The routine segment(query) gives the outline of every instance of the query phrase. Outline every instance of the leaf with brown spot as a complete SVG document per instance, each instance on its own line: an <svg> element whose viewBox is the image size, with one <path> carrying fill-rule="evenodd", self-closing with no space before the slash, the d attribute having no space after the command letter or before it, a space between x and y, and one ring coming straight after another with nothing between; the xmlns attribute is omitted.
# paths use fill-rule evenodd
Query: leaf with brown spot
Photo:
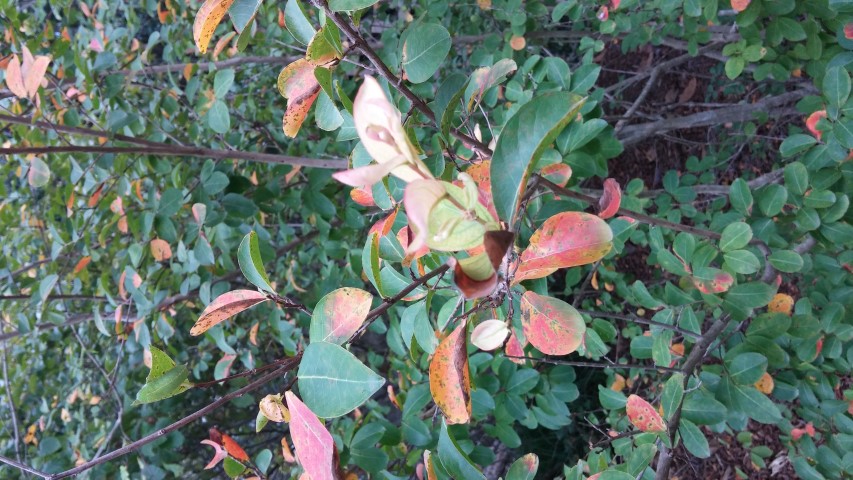
<svg viewBox="0 0 853 480"><path fill-rule="evenodd" d="M221 322L241 312L258 304L268 300L266 295L260 292L251 290L236 290L223 294L218 297L206 307L202 314L191 329L190 333L193 337L199 335Z"/></svg>
<svg viewBox="0 0 853 480"><path fill-rule="evenodd" d="M647 401L636 395L633 394L628 397L626 407L627 414L632 424L638 429L645 432L664 432L668 429L660 415Z"/></svg>
<svg viewBox="0 0 853 480"><path fill-rule="evenodd" d="M607 219L613 217L619 210L621 202L621 189L617 181L611 178L609 178L604 181L602 195L599 200L599 211L598 216L603 219Z"/></svg>
<svg viewBox="0 0 853 480"><path fill-rule="evenodd" d="M228 10L231 6L234 0L206 0L196 15L193 26L193 38L195 43L201 54L206 53L210 41L215 30Z"/></svg>
<svg viewBox="0 0 853 480"><path fill-rule="evenodd" d="M366 319L371 307L373 297L369 292L356 288L345 287L333 291L323 297L314 308L309 331L310 342L322 341L341 345L345 342L359 329Z"/></svg>
<svg viewBox="0 0 853 480"><path fill-rule="evenodd" d="M606 255L612 247L612 230L600 217L581 212L563 212L549 218L533 235L528 246L521 255L519 266L512 283L518 283L523 280L546 277L558 269L588 264L598 261Z"/></svg>
<svg viewBox="0 0 853 480"><path fill-rule="evenodd" d="M754 386L758 390L766 395L770 395L773 391L775 387L775 383L773 377L769 373L765 372L759 380L755 382Z"/></svg>
<svg viewBox="0 0 853 480"><path fill-rule="evenodd" d="M278 78L277 84L280 94L288 100L287 107L283 120L283 131L289 137L294 138L298 132L308 113L319 93L321 88L314 74L314 65L305 58L300 58L283 69Z"/></svg>
<svg viewBox="0 0 853 480"><path fill-rule="evenodd" d="M512 464L507 472L506 480L534 480L539 467L539 459L537 455L533 453L528 453L517 460Z"/></svg>
<svg viewBox="0 0 853 480"><path fill-rule="evenodd" d="M570 305L558 299L541 295L531 291L526 291L521 298L521 316L523 332L528 341L541 352L550 355L566 355L575 351L581 346L586 330L586 324L578 311Z"/></svg>
<svg viewBox="0 0 853 480"><path fill-rule="evenodd" d="M697 268L691 278L694 285L699 291L705 294L713 294L726 292L734 284L734 279L730 274L719 269L706 267Z"/></svg>
<svg viewBox="0 0 853 480"><path fill-rule="evenodd" d="M157 263L166 260L172 257L172 252L169 243L161 239L157 238L150 241L150 247L152 255Z"/></svg>
<svg viewBox="0 0 853 480"><path fill-rule="evenodd" d="M286 423L290 421L290 413L289 411L282 402L282 394L274 395L270 394L263 398L259 403L259 409L264 416L271 421L278 423Z"/></svg>
<svg viewBox="0 0 853 480"><path fill-rule="evenodd" d="M445 416L448 424L459 424L466 423L470 420L472 407L470 393L471 389L470 376L466 346L466 322L462 321L453 332L444 339L437 348L430 362L429 373L431 393L436 404Z"/></svg>

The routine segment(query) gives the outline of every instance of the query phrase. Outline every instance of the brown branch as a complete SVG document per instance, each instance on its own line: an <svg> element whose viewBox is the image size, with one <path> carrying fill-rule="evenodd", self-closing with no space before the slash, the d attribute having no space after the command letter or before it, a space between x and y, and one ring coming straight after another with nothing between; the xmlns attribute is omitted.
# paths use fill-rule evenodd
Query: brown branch
<svg viewBox="0 0 853 480"><path fill-rule="evenodd" d="M579 361L572 361L548 358L540 358L525 356L504 355L508 358L527 360L557 365L561 365L607 369L640 369L650 371L662 371L666 372L679 373L679 369L668 367L643 365L639 364L621 363L602 363Z"/></svg>
<svg viewBox="0 0 853 480"><path fill-rule="evenodd" d="M2 350L2 370L5 389L12 422L14 447L17 461L21 461L20 452L20 440L19 425L16 411L16 407L12 393L11 386L9 379L7 363L8 363L7 352L8 351L6 343L3 341Z"/></svg>
<svg viewBox="0 0 853 480"><path fill-rule="evenodd" d="M78 153L93 153L102 154L107 153L145 155L211 158L220 160L229 159L245 160L263 163L281 165L297 165L309 167L332 169L343 169L348 167L348 161L341 159L321 159L262 153L210 149L201 147L188 147L165 144L160 146L116 147L92 145L86 146L13 147L9 148L0 148L0 155L45 154Z"/></svg>
<svg viewBox="0 0 853 480"><path fill-rule="evenodd" d="M182 72L189 65L196 65L199 71L203 71L209 69L212 65L217 69L232 67L248 64L275 65L286 65L296 60L296 58L280 56L247 56L243 57L236 57L221 61L211 62L192 62L172 64L151 65L137 70L129 69L115 70L107 72L103 75L110 75L114 74L125 75L147 75L178 72Z"/></svg>
<svg viewBox="0 0 853 480"><path fill-rule="evenodd" d="M42 476L50 480L56 480L73 476L88 470L98 465L120 457L132 452L172 432L190 424L233 400L257 389L278 378L298 365L302 355L298 355L289 359L290 362L261 377L249 384L224 396L201 409L153 433L98 458L66 471L53 475Z"/></svg>
<svg viewBox="0 0 853 480"><path fill-rule="evenodd" d="M228 382L235 379L253 375L288 363L293 360L292 356L287 358L280 359L271 363L235 374L216 380L205 382L195 383L192 388L208 388L212 386Z"/></svg>
<svg viewBox="0 0 853 480"><path fill-rule="evenodd" d="M63 300L74 300L97 301L107 301L106 297L100 296L85 295L65 294L56 294L47 296L46 301ZM32 298L32 295L18 294L14 294L10 295L0 295L0 301L9 300L11 301L16 300L28 300Z"/></svg>
<svg viewBox="0 0 853 480"><path fill-rule="evenodd" d="M339 13L330 11L326 0L312 0L317 7L324 11L327 17L331 19L361 53L368 58L376 69L389 83L394 88L409 100L414 108L418 110L432 122L436 122L436 116L429 106L417 95L406 86L401 78L397 77L384 63L369 42L355 29L350 21L346 19ZM451 131L453 136L461 141L471 148L491 158L492 151L486 144L464 133L454 127Z"/></svg>
<svg viewBox="0 0 853 480"><path fill-rule="evenodd" d="M0 462L7 464L20 470L27 473L46 479L52 478L52 475L40 471L32 468L19 462L15 461L4 456L0 456Z"/></svg>

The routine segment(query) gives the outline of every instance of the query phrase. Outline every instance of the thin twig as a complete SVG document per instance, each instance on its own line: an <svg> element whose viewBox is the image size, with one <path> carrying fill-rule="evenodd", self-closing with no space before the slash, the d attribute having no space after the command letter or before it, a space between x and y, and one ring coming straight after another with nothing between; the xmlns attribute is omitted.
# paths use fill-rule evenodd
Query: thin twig
<svg viewBox="0 0 853 480"><path fill-rule="evenodd" d="M51 479L52 475L48 474L32 468L28 466L16 461L0 455L0 462L7 464L25 472L34 475L38 476L45 479Z"/></svg>
<svg viewBox="0 0 853 480"><path fill-rule="evenodd" d="M13 397L10 384L7 365L8 361L7 356L7 345L5 341L3 342L2 369L5 389L12 422L16 459L21 462L20 449L20 438L19 425L17 417L16 408Z"/></svg>
<svg viewBox="0 0 853 480"><path fill-rule="evenodd" d="M527 360L551 364L606 369L638 369L650 371L661 371L674 373L678 373L682 370L676 368L625 363L601 363L581 361L573 361L547 358L540 358L525 356L520 356L506 355L507 358Z"/></svg>

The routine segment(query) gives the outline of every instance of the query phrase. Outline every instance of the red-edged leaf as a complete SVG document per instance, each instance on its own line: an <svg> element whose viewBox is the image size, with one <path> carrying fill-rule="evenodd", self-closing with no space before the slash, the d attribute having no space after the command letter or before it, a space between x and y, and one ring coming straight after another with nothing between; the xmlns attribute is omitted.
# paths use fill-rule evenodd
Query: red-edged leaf
<svg viewBox="0 0 853 480"><path fill-rule="evenodd" d="M243 311L269 299L266 295L257 291L249 290L236 290L221 295L208 305L192 328L190 334L194 336L200 335L217 324Z"/></svg>
<svg viewBox="0 0 853 480"><path fill-rule="evenodd" d="M621 189L617 181L611 178L609 178L604 181L602 195L599 201L599 211L598 216L603 219L607 219L612 217L616 214L620 207L621 201Z"/></svg>
<svg viewBox="0 0 853 480"><path fill-rule="evenodd" d="M350 196L353 201L362 206L367 207L371 207L376 206L371 189L367 188L355 188L350 191Z"/></svg>
<svg viewBox="0 0 853 480"><path fill-rule="evenodd" d="M526 360L521 358L513 358L516 357L521 357L525 356L524 347L518 338L514 331L512 331L505 347L505 353L509 359L515 363L522 365L526 364Z"/></svg>
<svg viewBox="0 0 853 480"><path fill-rule="evenodd" d="M429 248L424 244L418 249L414 251L410 249L410 241L414 236L414 235L409 225L400 229L396 235L398 241L406 252L406 255L402 262L403 267L409 267L413 261L415 261L429 253Z"/></svg>
<svg viewBox="0 0 853 480"><path fill-rule="evenodd" d="M494 350L503 345L510 331L507 326L505 321L501 320L492 319L486 320L478 324L471 333L471 342L480 349L486 351Z"/></svg>
<svg viewBox="0 0 853 480"><path fill-rule="evenodd" d="M692 278L694 286L701 292L707 294L713 294L727 292L734 282L734 278L728 273L718 269L712 268L701 268L696 270Z"/></svg>
<svg viewBox="0 0 853 480"><path fill-rule="evenodd" d="M581 212L563 212L549 218L531 237L529 246L522 253L519 266L513 280L515 284L526 279L541 278L551 274L558 269L589 264L601 259L612 249L612 230L600 217Z"/></svg>
<svg viewBox="0 0 853 480"><path fill-rule="evenodd" d="M853 40L853 23L846 23L844 27L844 34L845 38L849 40Z"/></svg>
<svg viewBox="0 0 853 480"><path fill-rule="evenodd" d="M291 414L290 430L295 449L295 454L306 473L310 476L311 480L335 480L333 460L335 451L334 440L323 424L309 408L289 390L285 395L286 402Z"/></svg>
<svg viewBox="0 0 853 480"><path fill-rule="evenodd" d="M596 15L596 17L602 22L606 22L609 18L609 8L606 6L601 6L598 11Z"/></svg>
<svg viewBox="0 0 853 480"><path fill-rule="evenodd" d="M314 74L314 65L305 58L301 58L283 68L278 78L277 83L280 94L288 99L286 111L283 120L283 127L285 135L292 138L296 136L309 111L320 91L320 86Z"/></svg>
<svg viewBox="0 0 853 480"><path fill-rule="evenodd" d="M820 120L826 118L827 114L826 110L818 110L820 111L813 112L807 119L805 123L808 130L814 136L819 140L821 140L822 135L821 131L817 129L817 125Z"/></svg>
<svg viewBox="0 0 853 480"><path fill-rule="evenodd" d="M429 369L430 389L434 400L445 416L448 424L457 424L466 423L470 420L472 407L470 393L471 387L465 335L466 331L466 324L463 320L458 327L439 344L431 360Z"/></svg>
<svg viewBox="0 0 853 480"><path fill-rule="evenodd" d="M626 406L627 414L632 424L638 429L645 432L665 432L667 428L659 413L646 401L637 395L632 394L628 397Z"/></svg>
<svg viewBox="0 0 853 480"><path fill-rule="evenodd" d="M311 321L309 334L311 342L322 341L340 345L350 338L364 322L370 309L373 297L369 292L356 288L345 287L333 291L323 297L318 303L314 309Z"/></svg>
<svg viewBox="0 0 853 480"><path fill-rule="evenodd" d="M540 175L546 179L564 188L572 176L572 170L570 166L562 163L558 163L545 166L540 170Z"/></svg>
<svg viewBox="0 0 853 480"><path fill-rule="evenodd" d="M531 291L526 291L521 298L521 316L524 335L533 346L543 353L550 355L566 355L575 351L581 346L586 329L586 324L578 311L573 307L565 302L554 298L541 295Z"/></svg>
<svg viewBox="0 0 853 480"><path fill-rule="evenodd" d="M211 446L216 450L214 456L208 464L204 468L205 470L214 468L218 463L225 459L228 455L227 451L219 444L212 440L206 439L200 442L200 443Z"/></svg>

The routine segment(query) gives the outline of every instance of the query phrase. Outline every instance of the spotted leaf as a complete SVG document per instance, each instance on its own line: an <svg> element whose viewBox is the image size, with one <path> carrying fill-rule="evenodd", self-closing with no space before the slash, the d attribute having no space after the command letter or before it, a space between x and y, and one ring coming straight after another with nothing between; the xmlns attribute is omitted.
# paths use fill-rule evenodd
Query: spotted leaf
<svg viewBox="0 0 853 480"><path fill-rule="evenodd" d="M268 300L266 295L257 291L247 290L236 290L223 294L218 297L206 307L202 314L191 329L190 334L194 336L199 335L221 322L241 312L258 304Z"/></svg>
<svg viewBox="0 0 853 480"><path fill-rule="evenodd" d="M345 287L333 291L323 297L314 308L309 333L311 342L322 341L341 345L355 333L364 322L370 309L373 297L369 292L356 288Z"/></svg>
<svg viewBox="0 0 853 480"><path fill-rule="evenodd" d="M434 400L445 416L448 424L457 424L466 423L470 420L472 408L470 391L471 386L465 335L467 323L463 322L439 344L431 361L429 369L430 389Z"/></svg>
<svg viewBox="0 0 853 480"><path fill-rule="evenodd" d="M640 397L632 394L628 397L626 407L627 414L632 424L638 429L645 432L665 432L667 428L659 413L646 401Z"/></svg>
<svg viewBox="0 0 853 480"><path fill-rule="evenodd" d="M228 10L232 6L234 0L206 0L196 15L193 27L193 38L197 47L202 54L206 53L209 44L215 30Z"/></svg>
<svg viewBox="0 0 853 480"><path fill-rule="evenodd" d="M707 294L713 294L727 292L734 282L734 278L728 273L715 268L704 267L696 269L692 277L692 281L695 287L701 292Z"/></svg>
<svg viewBox="0 0 853 480"><path fill-rule="evenodd" d="M586 324L578 311L570 305L558 299L541 295L531 291L526 291L521 298L521 318L524 335L533 346L543 353L550 355L566 355L575 351L581 346L586 330Z"/></svg>
<svg viewBox="0 0 853 480"><path fill-rule="evenodd" d="M314 73L315 66L306 58L301 58L283 68L278 78L277 84L280 94L288 100L287 107L283 120L283 127L285 135L292 138L296 136L310 109L317 97L321 88Z"/></svg>

